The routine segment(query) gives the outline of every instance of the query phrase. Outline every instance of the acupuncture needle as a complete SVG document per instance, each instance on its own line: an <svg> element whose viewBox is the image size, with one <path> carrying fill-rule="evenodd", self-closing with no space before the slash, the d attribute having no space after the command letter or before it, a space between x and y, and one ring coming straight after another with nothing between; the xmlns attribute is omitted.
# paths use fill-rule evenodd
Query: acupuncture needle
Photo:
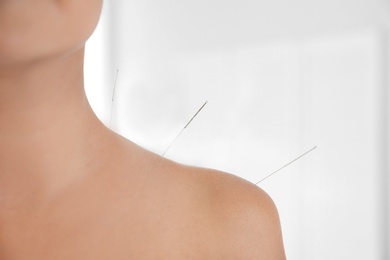
<svg viewBox="0 0 390 260"><path fill-rule="evenodd" d="M167 148L163 153L162 156L164 156L167 152L180 136L184 131L190 124L194 119L201 111L206 105L208 103L207 99L205 102L200 108L189 121L180 132L173 140Z"/></svg>
<svg viewBox="0 0 390 260"><path fill-rule="evenodd" d="M113 89L112 98L111 108L110 121L109 127L111 128L112 120L113 110L114 102L115 94L116 86L119 70L120 69L117 69L114 85Z"/></svg>
<svg viewBox="0 0 390 260"><path fill-rule="evenodd" d="M278 172L290 165L304 156L311 152L317 148L317 146L314 146L314 147L304 153L288 163L282 167L268 175L259 181L254 184L257 185L261 182L265 180L273 175Z"/></svg>
<svg viewBox="0 0 390 260"><path fill-rule="evenodd" d="M207 104L209 102L206 100L205 102L188 122L179 133L173 140L169 145L165 151L163 152L162 156L166 156L165 155L176 141L195 118L202 110ZM265 177L259 181L254 184L257 185L288 166L303 157L317 148L317 146L315 146L309 150L275 171ZM113 108L115 97L115 93L117 80L119 72L119 69L117 69L114 85L112 97L111 111L110 120L110 126L111 128L112 120Z"/></svg>

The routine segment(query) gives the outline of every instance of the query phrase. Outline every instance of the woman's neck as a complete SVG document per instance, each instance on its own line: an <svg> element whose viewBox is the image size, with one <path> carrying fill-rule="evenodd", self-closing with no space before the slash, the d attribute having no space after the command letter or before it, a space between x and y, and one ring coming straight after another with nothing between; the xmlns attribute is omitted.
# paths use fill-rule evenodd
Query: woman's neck
<svg viewBox="0 0 390 260"><path fill-rule="evenodd" d="M83 57L84 49L80 50L65 57L37 62L33 64L9 68L0 68L0 204L15 204L19 201L25 200L25 196L36 194L41 198L51 196L92 170L91 166L98 167L96 159L107 141L108 131L95 116L88 103L84 92L83 81Z"/></svg>

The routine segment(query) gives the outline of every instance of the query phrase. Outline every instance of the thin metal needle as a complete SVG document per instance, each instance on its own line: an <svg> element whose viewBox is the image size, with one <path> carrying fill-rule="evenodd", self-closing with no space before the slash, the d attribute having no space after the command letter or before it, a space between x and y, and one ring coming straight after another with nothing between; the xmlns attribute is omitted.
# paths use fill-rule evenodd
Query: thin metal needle
<svg viewBox="0 0 390 260"><path fill-rule="evenodd" d="M296 158L287 164L270 174L256 183L256 185L273 175L281 170L285 168L296 161L304 156L317 148L317 146L314 146L313 148Z"/></svg>
<svg viewBox="0 0 390 260"><path fill-rule="evenodd" d="M110 122L109 127L111 128L112 121L113 109L114 101L116 86L118 76L119 70L118 68L117 70L115 79L114 86L112 96L111 112L110 117Z"/></svg>
<svg viewBox="0 0 390 260"><path fill-rule="evenodd" d="M167 148L162 155L163 157L171 147L180 136L182 133L189 125L200 112L205 106L208 102L207 99L204 104L201 107L189 121L180 132L173 140Z"/></svg>

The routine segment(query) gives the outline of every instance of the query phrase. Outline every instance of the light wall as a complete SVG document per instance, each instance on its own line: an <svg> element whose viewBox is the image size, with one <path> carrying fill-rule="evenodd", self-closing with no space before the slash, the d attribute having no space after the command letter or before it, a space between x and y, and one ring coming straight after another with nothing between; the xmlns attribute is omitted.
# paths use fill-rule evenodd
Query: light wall
<svg viewBox="0 0 390 260"><path fill-rule="evenodd" d="M275 199L281 218L287 257L294 260L328 259L389 259L389 214L388 139L389 111L388 103L389 2L376 0L286 1L212 0L204 1L143 0L136 1L112 0L105 2L102 22L96 34L89 43L91 51L87 54L86 75L88 95L99 117L120 134L159 154L163 153L203 103L208 100L207 105L171 147L166 156L177 161L228 171L255 183L316 145L317 149L258 185Z"/></svg>

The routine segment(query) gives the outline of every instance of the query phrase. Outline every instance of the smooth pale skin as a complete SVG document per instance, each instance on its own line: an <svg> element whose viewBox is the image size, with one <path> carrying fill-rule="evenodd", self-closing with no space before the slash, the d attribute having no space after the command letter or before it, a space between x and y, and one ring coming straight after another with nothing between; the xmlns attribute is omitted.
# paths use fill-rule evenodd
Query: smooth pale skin
<svg viewBox="0 0 390 260"><path fill-rule="evenodd" d="M0 0L0 259L24 260L129 259L256 259L285 260L280 224L276 208L269 196L258 187L232 175L212 170L189 167L172 162L145 150L109 130L98 120L87 102L83 87L83 68L84 44L96 26L101 10L102 0Z"/></svg>

